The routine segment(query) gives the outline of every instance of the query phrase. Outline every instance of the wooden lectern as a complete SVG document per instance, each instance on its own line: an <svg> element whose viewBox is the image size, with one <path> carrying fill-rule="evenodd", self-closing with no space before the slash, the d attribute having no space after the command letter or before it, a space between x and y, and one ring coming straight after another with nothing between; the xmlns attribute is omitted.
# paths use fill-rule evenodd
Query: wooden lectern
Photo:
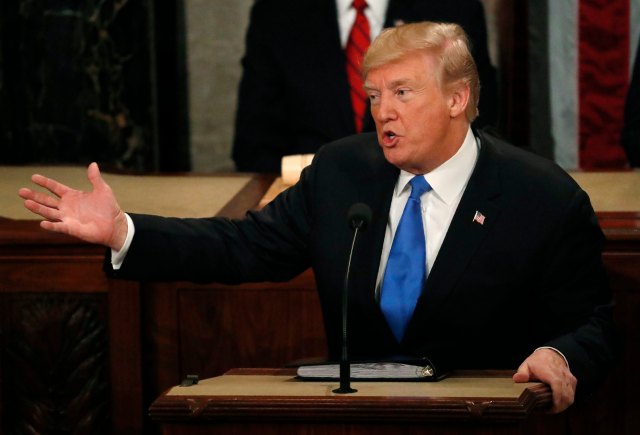
<svg viewBox="0 0 640 435"><path fill-rule="evenodd" d="M337 395L332 392L339 382L310 382L296 379L293 369L234 369L221 376L203 380L194 385L173 387L157 398L150 408L150 418L161 424L164 435L203 434L207 433L314 434L503 434L526 433L562 433L550 429L549 424L560 420L543 413L552 403L550 388L542 383L515 384L508 372L458 372L438 382L351 382L358 392L353 394Z"/></svg>

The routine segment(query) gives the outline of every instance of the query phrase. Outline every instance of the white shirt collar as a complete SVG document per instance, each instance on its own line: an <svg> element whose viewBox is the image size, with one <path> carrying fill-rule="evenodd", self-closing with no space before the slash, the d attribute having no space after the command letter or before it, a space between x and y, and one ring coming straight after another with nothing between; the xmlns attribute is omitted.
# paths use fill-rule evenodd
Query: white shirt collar
<svg viewBox="0 0 640 435"><path fill-rule="evenodd" d="M385 16L388 3L388 0L367 0L368 9L374 13L377 17L384 18ZM340 15L344 14L351 10L353 0L336 0L336 3L339 16Z"/></svg>
<svg viewBox="0 0 640 435"><path fill-rule="evenodd" d="M369 22L372 41L380 32L384 24L388 4L388 0L367 0L368 7L364 10ZM353 0L336 0L336 4L341 41L343 48L346 44L347 40L355 19L355 12L352 7Z"/></svg>
<svg viewBox="0 0 640 435"><path fill-rule="evenodd" d="M372 11L376 16L383 18L387 12L387 5L389 4L389 0L367 0L368 9ZM351 5L353 4L353 0L336 0L336 4L338 7L338 13L341 14L345 13L351 9Z"/></svg>
<svg viewBox="0 0 640 435"><path fill-rule="evenodd" d="M470 127L462 144L458 151L448 160L424 176L432 188L432 192L448 205L457 198L466 186L476 163L479 151L479 146ZM396 188L395 194L398 195L404 190L409 182L415 175L401 169Z"/></svg>

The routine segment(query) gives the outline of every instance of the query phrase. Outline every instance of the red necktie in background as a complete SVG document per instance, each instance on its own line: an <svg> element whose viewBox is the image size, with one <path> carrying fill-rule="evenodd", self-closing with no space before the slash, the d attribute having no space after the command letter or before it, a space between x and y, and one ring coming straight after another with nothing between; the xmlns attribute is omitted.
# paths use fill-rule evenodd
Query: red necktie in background
<svg viewBox="0 0 640 435"><path fill-rule="evenodd" d="M363 127L363 121L367 105L367 96L362 87L363 83L361 76L360 69L364 53L368 49L370 42L370 32L369 23L363 11L367 6L366 0L354 0L352 6L356 11L356 18L348 39L345 51L346 59L346 67L354 116L355 128L357 133L361 132Z"/></svg>

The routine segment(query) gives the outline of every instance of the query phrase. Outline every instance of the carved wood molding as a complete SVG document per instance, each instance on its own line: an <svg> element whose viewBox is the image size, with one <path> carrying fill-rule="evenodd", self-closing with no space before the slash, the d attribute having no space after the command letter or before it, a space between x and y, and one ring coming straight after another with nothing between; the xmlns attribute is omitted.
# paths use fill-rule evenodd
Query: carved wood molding
<svg viewBox="0 0 640 435"><path fill-rule="evenodd" d="M2 296L9 315L3 321L6 334L6 345L3 370L4 398L3 426L7 433L107 433L110 427L110 399L107 337L104 310L104 297L80 295L46 295L29 293Z"/></svg>

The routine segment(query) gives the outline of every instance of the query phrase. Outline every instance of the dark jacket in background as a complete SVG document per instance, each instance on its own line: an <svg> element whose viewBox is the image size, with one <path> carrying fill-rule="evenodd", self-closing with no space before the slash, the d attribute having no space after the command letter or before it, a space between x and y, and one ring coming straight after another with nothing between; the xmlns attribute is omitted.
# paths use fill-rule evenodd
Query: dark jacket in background
<svg viewBox="0 0 640 435"><path fill-rule="evenodd" d="M258 0L252 8L243 61L243 73L239 89L233 148L233 158L238 170L279 173L282 155L315 153L321 145L355 133L344 54L340 41L335 0ZM495 70L489 60L484 9L479 0L426 1L422 0L389 0L385 27L393 26L400 22L435 21L455 22L461 25L468 34L481 81L480 116L474 126L495 125L497 114L497 87ZM373 120L369 116L365 123L365 130L374 130Z"/></svg>

